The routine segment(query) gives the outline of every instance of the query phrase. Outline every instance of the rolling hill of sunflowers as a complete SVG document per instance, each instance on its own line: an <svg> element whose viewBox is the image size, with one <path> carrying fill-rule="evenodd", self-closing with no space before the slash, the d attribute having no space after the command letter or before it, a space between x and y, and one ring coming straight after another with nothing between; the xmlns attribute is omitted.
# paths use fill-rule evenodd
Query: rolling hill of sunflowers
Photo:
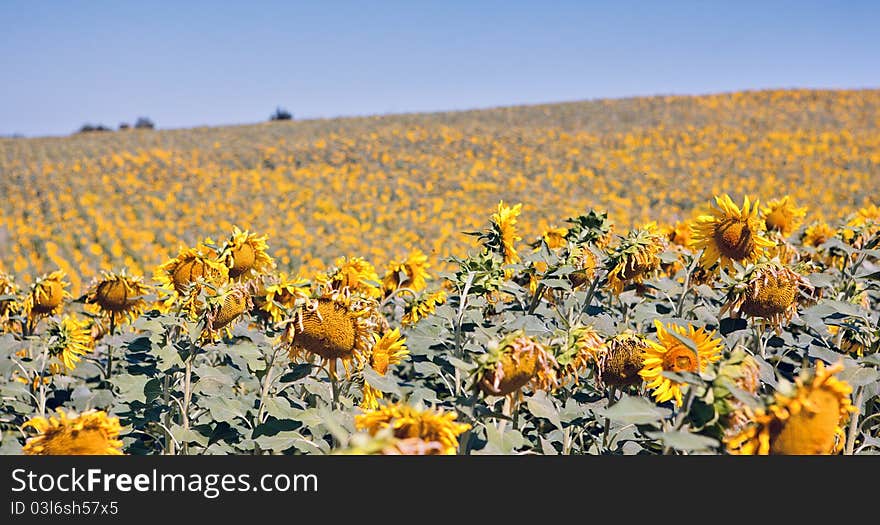
<svg viewBox="0 0 880 525"><path fill-rule="evenodd" d="M270 123L237 127L85 134L62 138L0 140L0 453L17 454L874 454L880 443L880 90L747 92L697 97L654 97L447 113Z"/></svg>

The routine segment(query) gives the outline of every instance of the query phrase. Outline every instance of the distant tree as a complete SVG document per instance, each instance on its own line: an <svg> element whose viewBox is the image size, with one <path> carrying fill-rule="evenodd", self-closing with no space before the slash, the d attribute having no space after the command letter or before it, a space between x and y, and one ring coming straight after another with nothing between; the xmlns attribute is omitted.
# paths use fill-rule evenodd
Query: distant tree
<svg viewBox="0 0 880 525"><path fill-rule="evenodd" d="M124 122L119 124L119 130L121 131L130 129L130 125L127 123Z"/></svg>
<svg viewBox="0 0 880 525"><path fill-rule="evenodd" d="M134 125L134 129L154 129L155 127L154 123L149 119L145 117L139 117L136 121Z"/></svg>
<svg viewBox="0 0 880 525"><path fill-rule="evenodd" d="M110 128L101 124L95 125L89 124L85 124L77 131L80 133L97 132L108 131L112 131Z"/></svg>
<svg viewBox="0 0 880 525"><path fill-rule="evenodd" d="M274 113L270 117L270 121L291 120L293 119L293 115L288 111L280 107L277 107Z"/></svg>

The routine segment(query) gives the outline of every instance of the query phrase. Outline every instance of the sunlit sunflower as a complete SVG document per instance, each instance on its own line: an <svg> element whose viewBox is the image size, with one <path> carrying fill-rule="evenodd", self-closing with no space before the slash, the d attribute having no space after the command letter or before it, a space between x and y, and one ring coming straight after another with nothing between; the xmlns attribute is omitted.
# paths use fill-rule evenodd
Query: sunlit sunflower
<svg viewBox="0 0 880 525"><path fill-rule="evenodd" d="M403 316L400 323L405 326L411 325L423 318L434 313L438 305L444 304L447 298L446 291L442 289L436 291L424 294L419 298L413 301L406 306Z"/></svg>
<svg viewBox="0 0 880 525"><path fill-rule="evenodd" d="M653 390L652 396L659 402L673 401L676 406L682 406L682 390L688 386L664 376L662 372L688 372L697 373L705 371L709 364L721 359L723 349L722 338L714 338L715 332L708 332L703 328L695 328L689 324L687 328L669 323L666 327L656 319L654 323L657 332L658 342L648 340L643 355L643 366L639 374L646 381L646 387Z"/></svg>
<svg viewBox="0 0 880 525"><path fill-rule="evenodd" d="M518 234L516 227L517 219L522 209L522 204L520 203L512 207L504 205L503 201L499 201L497 212L493 214L491 220L493 237L490 241L494 250L502 255L504 264L511 264L521 261L516 248L516 243L522 239Z"/></svg>
<svg viewBox="0 0 880 525"><path fill-rule="evenodd" d="M743 263L757 260L767 248L774 246L774 242L763 236L764 222L758 215L758 202L751 204L749 198L745 197L743 207L738 207L727 194L714 198L718 208L712 208L709 213L698 217L692 227L691 249L702 250L701 265L707 268L719 263L722 268L731 269L734 260Z"/></svg>
<svg viewBox="0 0 880 525"><path fill-rule="evenodd" d="M753 265L737 275L733 283L728 285L727 300L720 310L719 315L730 312L733 317L744 316L764 319L769 325L778 327L790 321L797 312L798 305L812 303L814 287L802 276L790 268L782 265L774 260Z"/></svg>
<svg viewBox="0 0 880 525"><path fill-rule="evenodd" d="M66 275L62 270L58 270L46 275L41 276L31 285L30 290L26 299L26 308L32 318L58 314L62 310L64 300L72 297L67 289L69 283L65 281Z"/></svg>
<svg viewBox="0 0 880 525"><path fill-rule="evenodd" d="M691 243L693 220L683 220L677 222L668 229L666 236L670 244L682 247L689 247Z"/></svg>
<svg viewBox="0 0 880 525"><path fill-rule="evenodd" d="M47 330L48 339L47 343L49 354L60 362L69 371L75 369L82 356L88 354L92 351L94 344L91 334L91 324L89 320L78 321L74 316L65 316L59 321L53 322Z"/></svg>
<svg viewBox="0 0 880 525"><path fill-rule="evenodd" d="M296 306L303 303L308 299L310 292L310 281L301 277L291 277L282 272L278 274L275 278L263 287L263 292L255 294L254 303L258 305L261 309L269 314L273 322L278 323L286 316L293 312Z"/></svg>
<svg viewBox="0 0 880 525"><path fill-rule="evenodd" d="M267 235L260 236L246 231L242 231L235 225L232 234L226 241L220 252L219 259L227 265L229 278L239 280L244 280L266 272L273 268L275 264L273 260L268 254Z"/></svg>
<svg viewBox="0 0 880 525"><path fill-rule="evenodd" d="M182 249L176 257L169 260L157 268L153 279L171 294L160 307L167 310L176 302L186 303L186 309L193 315L198 309L199 305L192 303L193 298L202 288L202 282L215 289L226 283L228 279L228 269L226 265L216 260L216 252L208 244L208 239L197 247Z"/></svg>
<svg viewBox="0 0 880 525"><path fill-rule="evenodd" d="M92 305L95 310L110 319L113 325L120 325L134 320L145 311L148 306L145 297L150 291L149 287L142 282L142 278L138 276L127 276L125 268L119 273L103 271L100 277L93 280L86 294L86 303Z"/></svg>
<svg viewBox="0 0 880 525"><path fill-rule="evenodd" d="M833 376L844 369L842 363L827 367L819 360L814 371L804 371L797 379L792 392L776 392L773 403L766 408L760 408L750 412L750 423L740 432L725 438L728 453L740 455L826 455L838 453L843 449L845 435L843 426L855 409L850 400L851 386Z"/></svg>
<svg viewBox="0 0 880 525"><path fill-rule="evenodd" d="M576 385L580 383L580 376L592 366L597 365L605 349L605 341L592 326L574 326L564 335L560 349L556 354L557 368L557 375L560 385L572 383Z"/></svg>
<svg viewBox="0 0 880 525"><path fill-rule="evenodd" d="M627 331L619 334L610 339L606 343L605 350L599 354L599 384L622 388L640 385L643 381L639 374L643 365L643 355L648 346L644 337Z"/></svg>
<svg viewBox="0 0 880 525"><path fill-rule="evenodd" d="M315 282L327 286L334 290L345 291L349 293L361 294L367 297L376 298L382 296L383 292L378 275L373 265L361 257L340 257L334 262L335 266L325 273L321 273L315 276Z"/></svg>
<svg viewBox="0 0 880 525"><path fill-rule="evenodd" d="M796 207L792 198L786 195L783 198L769 201L765 207L761 209L761 215L765 223L767 230L771 232L777 232L786 237L795 231L800 225L806 213L806 207Z"/></svg>
<svg viewBox="0 0 880 525"><path fill-rule="evenodd" d="M381 375L386 375L389 365L399 364L403 358L409 355L409 351L405 345L406 339L401 336L399 329L396 328L380 336L374 333L375 342L370 352L370 366Z"/></svg>
<svg viewBox="0 0 880 525"><path fill-rule="evenodd" d="M558 385L555 369L557 365L555 358L545 346L520 329L507 335L500 341L490 341L487 353L479 357L476 369L473 372L473 379L476 387L486 395L498 396L519 395L523 387L530 385L536 390L550 391Z"/></svg>
<svg viewBox="0 0 880 525"><path fill-rule="evenodd" d="M458 447L458 436L472 427L468 424L456 422L456 412L445 412L441 409L424 409L400 403L396 403L383 406L378 409L355 415L355 425L358 430L364 430L373 435L385 428L391 428L395 437L399 439L417 438L427 441L435 441L442 444L444 454L450 455L455 454Z"/></svg>
<svg viewBox="0 0 880 525"><path fill-rule="evenodd" d="M857 249L861 249L867 241L880 232L880 206L872 204L861 208L851 215L844 226L840 230L839 234L845 241Z"/></svg>
<svg viewBox="0 0 880 525"><path fill-rule="evenodd" d="M614 247L609 251L605 266L608 272L607 276L608 284L615 294L620 294L627 283L640 283L657 275L661 266L660 254L665 250L667 245L664 237L657 232L655 223L649 223L644 228L632 230Z"/></svg>
<svg viewBox="0 0 880 525"><path fill-rule="evenodd" d="M445 455L445 447L439 441L429 441L416 437L400 439L394 436L390 427L371 435L363 433L355 433L351 438L348 447L332 451L333 455Z"/></svg>
<svg viewBox="0 0 880 525"><path fill-rule="evenodd" d="M384 398L384 393L377 389L373 388L370 384L365 381L362 388L362 399L358 407L365 411L375 410L380 406L378 402Z"/></svg>
<svg viewBox="0 0 880 525"><path fill-rule="evenodd" d="M406 288L416 292L423 290L427 286L426 279L430 279L430 274L426 271L430 266L427 261L427 256L420 249L415 249L403 262L392 261L388 270L383 279L383 285L387 293L402 288Z"/></svg>
<svg viewBox="0 0 880 525"><path fill-rule="evenodd" d="M830 334L836 337L837 345L843 352L859 357L863 357L869 348L869 342L866 340L870 333L870 327L864 326L862 331L857 331L843 326L831 325L827 327ZM864 324L864 321L850 321L854 323Z"/></svg>
<svg viewBox="0 0 880 525"><path fill-rule="evenodd" d="M554 227L547 230L541 235L541 239L548 248L555 250L567 246L568 242L566 238L568 234L568 229L563 227Z"/></svg>
<svg viewBox="0 0 880 525"><path fill-rule="evenodd" d="M231 324L253 306L247 287L241 284L231 285L227 284L219 288L216 294L208 298L205 313L205 328L202 335L202 340L211 342L216 341L218 332L222 330L227 336L231 335Z"/></svg>
<svg viewBox="0 0 880 525"><path fill-rule="evenodd" d="M121 428L118 418L108 416L106 412L93 410L78 415L65 413L62 408L57 408L58 416L42 417L35 417L23 424L22 429L33 428L38 434L28 439L22 450L25 455L122 455L122 441L118 439Z"/></svg>
<svg viewBox="0 0 880 525"><path fill-rule="evenodd" d="M801 238L801 243L805 246L817 248L835 236L836 230L825 222L818 221L811 224L805 229Z"/></svg>
<svg viewBox="0 0 880 525"><path fill-rule="evenodd" d="M335 377L337 360L341 360L346 373L350 373L352 363L359 367L368 359L370 351L375 341L374 335L378 329L376 318L376 301L355 297L347 297L340 294L336 294L311 301L300 308L292 322L288 323L285 338L290 344L289 353L291 359L319 357L328 367L328 371Z"/></svg>

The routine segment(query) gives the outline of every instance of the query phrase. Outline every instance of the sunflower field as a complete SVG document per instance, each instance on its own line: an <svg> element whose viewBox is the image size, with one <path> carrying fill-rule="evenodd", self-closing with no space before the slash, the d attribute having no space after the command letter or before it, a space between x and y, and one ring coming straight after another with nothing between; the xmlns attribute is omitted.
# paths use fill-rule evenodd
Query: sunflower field
<svg viewBox="0 0 880 525"><path fill-rule="evenodd" d="M59 138L0 139L0 403L0 452L7 454L789 454L875 454L880 446L880 90L746 92L696 97L653 97L450 113L268 123L251 126L178 130L134 130Z"/></svg>

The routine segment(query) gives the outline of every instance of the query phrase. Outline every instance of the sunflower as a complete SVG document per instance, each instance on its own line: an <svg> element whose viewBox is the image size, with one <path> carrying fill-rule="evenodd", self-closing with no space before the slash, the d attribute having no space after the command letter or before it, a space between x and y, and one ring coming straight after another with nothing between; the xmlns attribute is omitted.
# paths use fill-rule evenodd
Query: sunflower
<svg viewBox="0 0 880 525"><path fill-rule="evenodd" d="M684 221L679 221L670 227L666 233L666 237L670 244L682 247L688 247L691 243L693 220L682 220Z"/></svg>
<svg viewBox="0 0 880 525"><path fill-rule="evenodd" d="M487 353L478 358L478 365L473 372L475 386L486 395L499 396L520 394L522 388L529 384L538 390L552 390L558 385L555 370L557 364L555 358L544 345L529 336L521 329L507 335L499 342L494 341L490 343Z"/></svg>
<svg viewBox="0 0 880 525"><path fill-rule="evenodd" d="M291 359L319 357L327 366L330 373L335 376L337 358L341 360L346 373L350 373L350 364L361 366L368 357L375 339L374 334L378 330L376 318L376 301L355 297L347 297L341 294L332 294L309 302L299 309L294 320L288 324L285 339L290 343L289 354Z"/></svg>
<svg viewBox="0 0 880 525"><path fill-rule="evenodd" d="M90 353L94 345L91 335L91 326L88 320L79 321L74 316L66 316L59 321L54 322L47 331L48 338L48 354L56 358L69 371L75 369L82 356Z"/></svg>
<svg viewBox="0 0 880 525"><path fill-rule="evenodd" d="M65 299L71 298L70 294L67 290L69 283L64 281L66 274L61 270L57 270L47 275L43 275L32 284L28 295L26 299L26 308L32 319L41 315L54 315L60 313Z"/></svg>
<svg viewBox="0 0 880 525"><path fill-rule="evenodd" d="M864 332L854 330L845 326L831 325L827 327L830 334L836 337L839 342L838 347L844 352L859 357L863 357L870 346L865 339L863 334L869 334L869 328L864 326ZM863 324L862 320L859 324Z"/></svg>
<svg viewBox="0 0 880 525"><path fill-rule="evenodd" d="M563 227L554 227L545 231L541 236L541 241L543 241L549 249L554 250L567 246L568 242L566 237L568 234L568 229Z"/></svg>
<svg viewBox="0 0 880 525"><path fill-rule="evenodd" d="M362 390L362 400L358 406L364 411L379 409L379 401L385 398L382 391L373 388L370 384L365 381Z"/></svg>
<svg viewBox="0 0 880 525"><path fill-rule="evenodd" d="M800 225L806 213L806 207L796 207L790 196L786 196L781 199L771 200L767 204L761 211L761 215L765 223L767 231L776 232L786 237L795 231Z"/></svg>
<svg viewBox="0 0 880 525"><path fill-rule="evenodd" d="M399 364L403 358L410 354L405 344L406 339L401 337L399 330L396 328L380 336L374 333L375 342L370 352L370 364L373 369L381 375L386 375L389 365Z"/></svg>
<svg viewBox="0 0 880 525"><path fill-rule="evenodd" d="M598 366L599 372L598 379L599 384L622 388L639 385L643 381L639 374L643 365L643 355L648 346L644 337L627 331L619 334L607 341L604 351L600 353Z"/></svg>
<svg viewBox="0 0 880 525"><path fill-rule="evenodd" d="M93 280L86 294L86 303L94 306L97 311L107 316L111 321L113 325L119 325L129 321L133 321L146 309L147 305L144 296L149 293L149 287L143 284L141 276L127 276L125 268L119 273L103 271L101 277Z"/></svg>
<svg viewBox="0 0 880 525"><path fill-rule="evenodd" d="M403 262L392 261L390 267L383 280L383 285L387 293L393 292L399 288L407 288L415 292L423 290L426 286L426 279L430 279L430 275L426 270L431 266L427 262L427 256L420 249L415 249Z"/></svg>
<svg viewBox="0 0 880 525"><path fill-rule="evenodd" d="M441 409L424 409L399 403L382 406L378 409L355 415L355 425L358 430L364 430L374 435L386 428L391 428L394 436L399 439L418 438L429 442L434 441L441 443L443 447L443 453L449 455L455 454L458 447L458 436L472 427L468 424L456 422L456 412L445 412Z"/></svg>
<svg viewBox="0 0 880 525"><path fill-rule="evenodd" d="M578 288L592 281L595 276L599 264L596 256L591 249L585 246L574 246L566 258L566 264L576 268L568 275L568 279L573 288Z"/></svg>
<svg viewBox="0 0 880 525"><path fill-rule="evenodd" d="M801 237L801 245L817 248L835 236L836 230L825 222L818 221L809 225L804 231Z"/></svg>
<svg viewBox="0 0 880 525"><path fill-rule="evenodd" d="M776 261L768 261L751 266L737 276L733 284L729 285L727 295L727 302L722 306L719 315L731 312L734 317L742 316L761 318L773 326L779 327L783 324L790 321L797 312L798 305L812 302L813 286L800 274Z"/></svg>
<svg viewBox="0 0 880 525"><path fill-rule="evenodd" d="M377 298L383 295L379 277L373 265L361 257L340 257L335 261L335 265L329 272L316 275L315 280L319 284L327 286L334 290L343 291L350 293L361 294L366 297Z"/></svg>
<svg viewBox="0 0 880 525"><path fill-rule="evenodd" d="M275 264L273 260L268 254L267 235L260 236L246 231L242 231L234 225L232 234L226 241L219 254L219 259L224 262L228 269L229 279L244 280L269 271Z"/></svg>
<svg viewBox="0 0 880 525"><path fill-rule="evenodd" d="M656 232L656 223L649 223L644 228L632 230L620 243L609 252L605 267L608 272L607 277L607 282L615 294L621 294L626 284L631 282L641 284L645 280L657 275L661 266L660 254L666 249L666 241L664 237Z"/></svg>
<svg viewBox="0 0 880 525"><path fill-rule="evenodd" d="M605 349L605 342L595 329L590 326L576 326L568 330L563 339L560 351L556 354L557 368L557 374L560 384L574 383L575 385L579 383L580 377L591 365L598 363L601 356Z"/></svg>
<svg viewBox="0 0 880 525"><path fill-rule="evenodd" d="M21 304L19 298L21 291L11 276L0 271L0 329L6 328L11 330L9 319L18 314L21 309Z"/></svg>
<svg viewBox="0 0 880 525"><path fill-rule="evenodd" d="M445 290L439 288L439 290L425 294L420 298L408 304L400 323L405 326L414 324L420 319L432 314L436 311L437 306L445 303L447 296Z"/></svg>
<svg viewBox="0 0 880 525"><path fill-rule="evenodd" d="M22 426L22 431L29 427L37 431L37 435L29 438L21 451L27 455L122 455L121 448L124 444L118 438L121 428L118 418L109 416L103 411L90 410L79 415L66 414L60 406L57 410L58 417L33 417Z"/></svg>
<svg viewBox="0 0 880 525"><path fill-rule="evenodd" d="M658 342L648 340L643 355L643 366L639 373L649 389L653 389L653 397L659 402L673 401L676 406L682 406L682 389L688 386L664 377L663 372L690 372L697 373L705 371L710 363L720 360L723 349L722 339L714 338L715 332L708 332L703 328L694 329L690 324L686 327L669 324L665 327L656 319L654 323L657 332Z"/></svg>
<svg viewBox="0 0 880 525"><path fill-rule="evenodd" d="M845 435L843 426L855 409L850 400L851 386L833 376L844 369L842 363L827 367L819 360L814 371L804 371L797 379L792 393L775 393L773 403L766 408L760 408L750 412L750 422L742 431L724 438L728 453L740 455L827 455L840 452L843 448Z"/></svg>
<svg viewBox="0 0 880 525"><path fill-rule="evenodd" d="M520 203L512 207L506 206L501 200L498 205L497 212L493 214L491 219L492 229L491 236L495 242L492 243L494 248L502 255L504 264L511 264L521 261L517 252L516 243L522 239L518 234L516 227L517 219L522 209L522 204Z"/></svg>
<svg viewBox="0 0 880 525"><path fill-rule="evenodd" d="M176 301L183 300L184 305L191 315L195 314L200 308L194 301L195 296L202 290L202 284L206 284L215 289L226 283L228 279L228 269L226 265L216 260L216 251L209 246L211 240L207 239L195 248L187 248L180 250L177 256L160 265L154 275L154 280L160 283L161 288L171 293L162 306L162 309L169 309Z"/></svg>
<svg viewBox="0 0 880 525"><path fill-rule="evenodd" d="M273 283L264 286L262 291L255 294L254 302L264 311L268 313L274 323L279 323L285 315L294 310L297 305L303 303L310 295L310 284L308 280L301 277L290 278L287 274L282 272L275 278Z"/></svg>
<svg viewBox="0 0 880 525"><path fill-rule="evenodd" d="M880 231L880 208L876 205L870 205L859 209L853 214L839 232L841 237L848 243L860 250L867 241Z"/></svg>
<svg viewBox="0 0 880 525"><path fill-rule="evenodd" d="M758 201L751 205L749 198L745 197L743 207L738 207L727 194L714 198L718 207L710 210L708 214L700 215L692 226L691 248L697 250L702 249L701 265L707 268L719 263L722 268L730 269L734 261L742 263L757 260L767 248L776 244L762 235L765 223L758 215Z"/></svg>
<svg viewBox="0 0 880 525"><path fill-rule="evenodd" d="M362 433L356 433L351 436L349 446L343 449L335 450L331 454L338 455L444 455L445 448L439 441L429 441L416 437L400 439L395 437L391 428L386 428L373 435Z"/></svg>
<svg viewBox="0 0 880 525"><path fill-rule="evenodd" d="M747 354L741 347L737 347L728 358L719 364L716 378L712 384L712 393L713 401L724 435L731 436L739 432L749 424L749 418L747 412L748 406L740 398L743 393L749 396L756 402L761 384L758 364L752 356ZM739 389L739 395L734 395L730 390Z"/></svg>
<svg viewBox="0 0 880 525"><path fill-rule="evenodd" d="M201 338L206 341L215 342L218 331L223 330L227 336L231 335L230 325L253 305L247 287L240 284L234 285L227 284L217 290L217 294L208 298L205 313L205 328Z"/></svg>
<svg viewBox="0 0 880 525"><path fill-rule="evenodd" d="M444 455L444 448L443 444L437 441L427 441L416 437L411 438L399 439L382 449L381 454L384 455Z"/></svg>

